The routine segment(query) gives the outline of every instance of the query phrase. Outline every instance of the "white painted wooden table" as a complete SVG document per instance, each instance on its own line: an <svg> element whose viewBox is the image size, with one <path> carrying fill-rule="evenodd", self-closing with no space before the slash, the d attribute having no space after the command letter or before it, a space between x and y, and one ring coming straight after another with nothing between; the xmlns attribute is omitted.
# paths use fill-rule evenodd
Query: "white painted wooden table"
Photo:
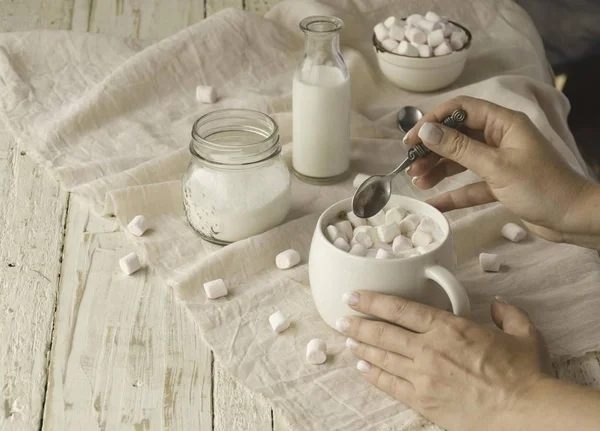
<svg viewBox="0 0 600 431"><path fill-rule="evenodd" d="M62 190L53 178L30 159L25 150L12 139L4 126L0 126L0 430L153 429L251 431L284 430L289 429L267 403L238 386L213 360L211 353L203 344L195 327L155 275L150 272L145 279L113 277L114 267L126 244L114 221L91 216L80 199ZM113 35L154 39L165 37L225 7L237 7L263 14L276 0L0 0L0 31L17 31L46 28L109 33ZM590 354L583 358L557 362L556 368L562 378L600 387L600 355Z"/></svg>

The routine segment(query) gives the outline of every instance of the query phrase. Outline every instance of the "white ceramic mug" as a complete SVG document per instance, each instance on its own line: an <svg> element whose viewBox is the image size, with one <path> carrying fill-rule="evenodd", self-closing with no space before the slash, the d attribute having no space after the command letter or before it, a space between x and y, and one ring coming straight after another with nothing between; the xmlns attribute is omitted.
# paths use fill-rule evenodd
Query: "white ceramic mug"
<svg viewBox="0 0 600 431"><path fill-rule="evenodd" d="M318 311L322 317L331 327L335 328L335 321L340 317L348 315L362 315L348 307L342 300L343 293L358 290L369 290L398 296L446 310L450 309L457 315L466 317L470 316L470 305L468 297L463 287L453 274L456 267L456 257L453 240L448 221L437 209L423 202L403 196L392 196L388 206L398 205L414 213L430 217L439 225L444 234L444 239L438 247L422 255L400 259L381 260L351 255L340 250L330 243L324 234L326 227L335 220L340 212L347 212L351 210L351 199L344 200L333 205L324 212L319 219L312 240L309 258L309 275L312 294Z"/></svg>

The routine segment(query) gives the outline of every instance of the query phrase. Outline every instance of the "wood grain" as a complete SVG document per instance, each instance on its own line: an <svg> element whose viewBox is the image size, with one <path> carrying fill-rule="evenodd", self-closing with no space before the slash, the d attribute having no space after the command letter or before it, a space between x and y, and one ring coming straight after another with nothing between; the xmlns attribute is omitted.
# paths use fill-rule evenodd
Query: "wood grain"
<svg viewBox="0 0 600 431"><path fill-rule="evenodd" d="M117 36L158 40L171 35L190 25L202 20L205 16L203 0L84 0L78 0L73 14L75 27L79 30L109 34ZM83 29L86 25L86 13L89 18L87 22L87 28Z"/></svg>
<svg viewBox="0 0 600 431"><path fill-rule="evenodd" d="M51 177L26 154L25 150L15 143L6 129L0 127L0 230L0 430L32 430L40 427L46 387L48 354L51 346L51 337L59 274L64 222L68 196Z"/></svg>
<svg viewBox="0 0 600 431"><path fill-rule="evenodd" d="M201 341L197 330L159 278L145 268L132 276L125 276L118 268L118 258L133 250L112 219L102 219L89 214L84 203L73 195L67 222L64 258L55 325L46 408L44 418L44 430L78 429L108 429L133 428L137 429L210 430L212 420L211 391L211 354Z"/></svg>
<svg viewBox="0 0 600 431"><path fill-rule="evenodd" d="M230 8L236 8L243 9L243 0L206 0L206 16L209 16L223 9Z"/></svg>
<svg viewBox="0 0 600 431"><path fill-rule="evenodd" d="M280 1L278 0L245 0L245 4L246 10L257 13L263 15L276 4Z"/></svg>
<svg viewBox="0 0 600 431"><path fill-rule="evenodd" d="M0 32L21 31L39 29L69 29L73 7L73 0L18 0L14 1L0 1Z"/></svg>

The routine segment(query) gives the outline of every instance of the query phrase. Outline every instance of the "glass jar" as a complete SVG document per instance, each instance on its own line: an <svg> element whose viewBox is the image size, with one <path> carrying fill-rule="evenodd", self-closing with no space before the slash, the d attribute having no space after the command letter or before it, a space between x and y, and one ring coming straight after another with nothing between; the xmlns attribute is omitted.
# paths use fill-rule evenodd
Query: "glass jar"
<svg viewBox="0 0 600 431"><path fill-rule="evenodd" d="M305 34L305 51L304 56L294 75L293 84L293 163L294 173L303 181L315 184L330 184L338 182L345 178L350 166L350 119L351 97L349 73L340 51L339 36L343 28L343 21L337 17L327 16L312 16L301 21L300 27Z"/></svg>
<svg viewBox="0 0 600 431"><path fill-rule="evenodd" d="M290 174L282 156L277 123L267 115L253 110L237 109L222 109L202 116L195 123L192 130L192 139L189 146L192 157L183 181L183 196L186 215L191 226L206 240L213 243L224 245L262 233L282 223L286 217L291 203L290 185L291 181Z"/></svg>

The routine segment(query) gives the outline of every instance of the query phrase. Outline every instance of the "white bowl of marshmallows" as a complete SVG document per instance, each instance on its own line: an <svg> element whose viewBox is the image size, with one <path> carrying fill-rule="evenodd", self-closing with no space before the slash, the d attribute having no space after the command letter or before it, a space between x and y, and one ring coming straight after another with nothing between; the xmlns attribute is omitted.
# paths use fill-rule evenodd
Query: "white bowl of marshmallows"
<svg viewBox="0 0 600 431"><path fill-rule="evenodd" d="M373 42L381 71L389 80L399 87L410 91L421 92L434 91L445 87L453 83L460 75L464 68L472 38L470 31L465 27L457 23L441 17L435 12L429 11L425 15L417 14L410 15L405 19L399 19L392 16L374 26Z"/></svg>

